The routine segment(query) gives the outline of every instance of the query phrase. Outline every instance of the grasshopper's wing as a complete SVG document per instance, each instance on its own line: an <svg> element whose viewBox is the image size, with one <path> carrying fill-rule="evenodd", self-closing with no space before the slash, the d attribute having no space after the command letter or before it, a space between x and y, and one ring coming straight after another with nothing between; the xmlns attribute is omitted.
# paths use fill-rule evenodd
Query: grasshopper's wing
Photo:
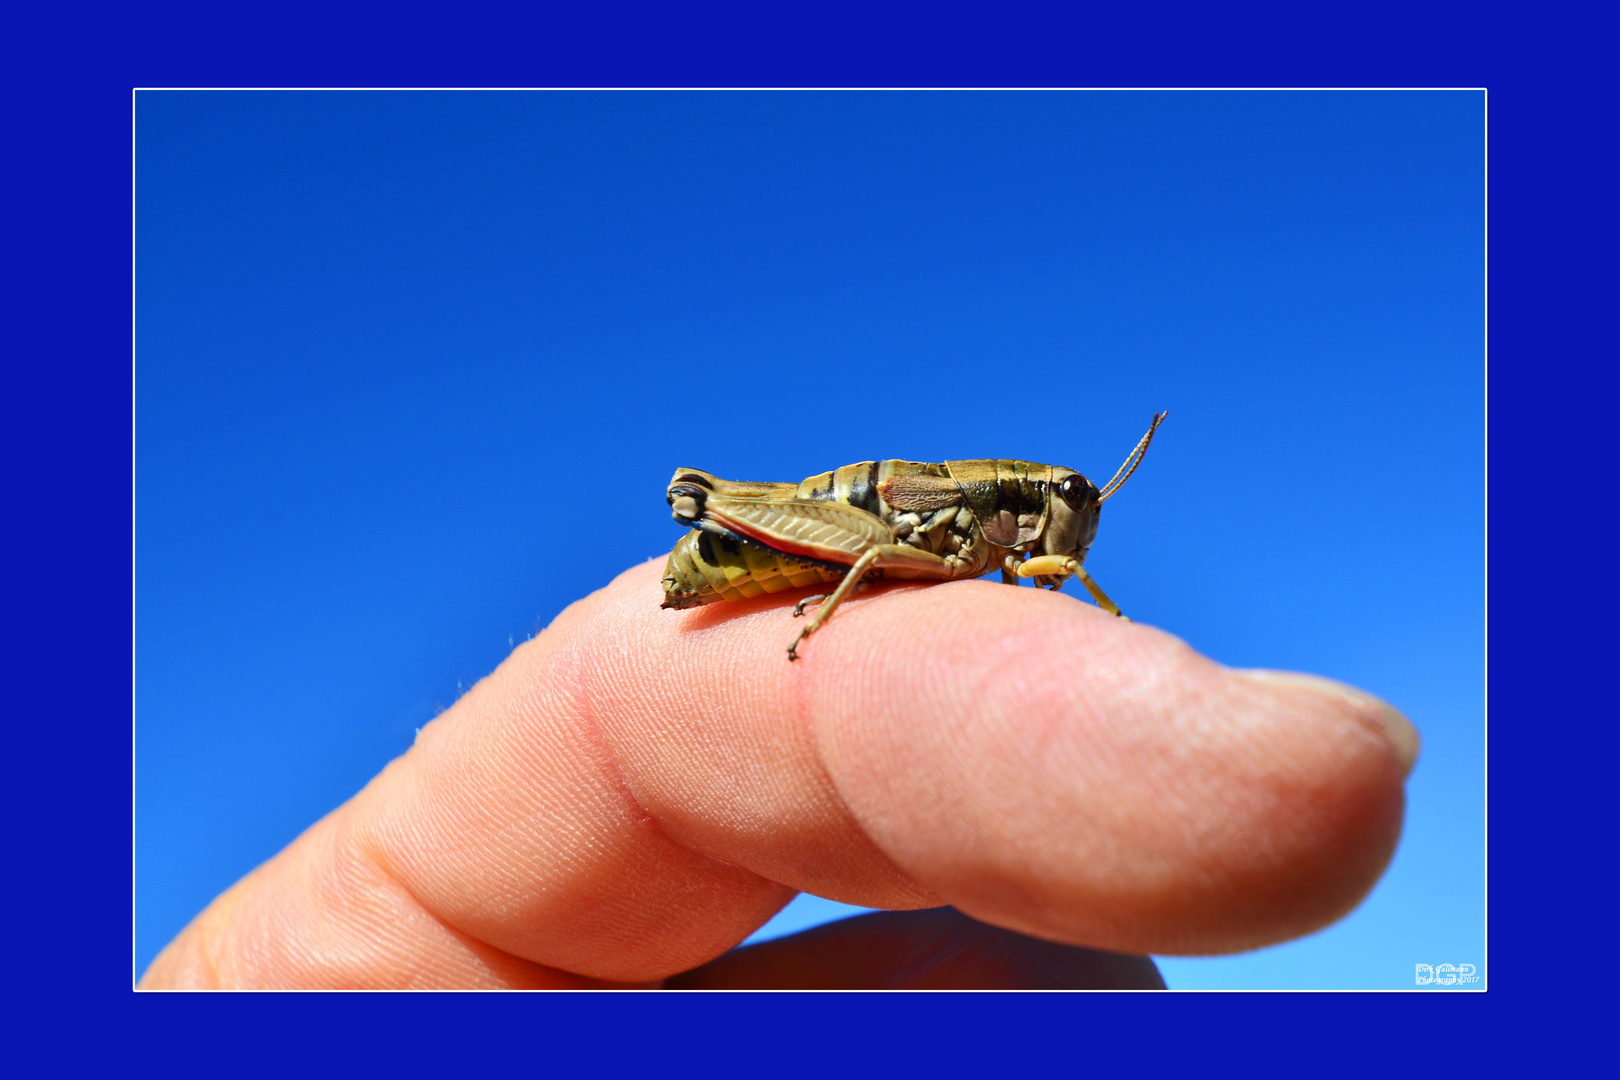
<svg viewBox="0 0 1620 1080"><path fill-rule="evenodd" d="M744 498L718 492L693 481L678 480L670 486L670 501L677 518L699 528L732 535L781 553L820 562L851 566L871 547L895 542L893 530L877 516L844 503L793 498Z"/></svg>
<svg viewBox="0 0 1620 1080"><path fill-rule="evenodd" d="M890 476L877 484L878 494L884 501L897 510L909 512L929 512L964 503L964 492L950 476L938 476L923 474L902 474Z"/></svg>

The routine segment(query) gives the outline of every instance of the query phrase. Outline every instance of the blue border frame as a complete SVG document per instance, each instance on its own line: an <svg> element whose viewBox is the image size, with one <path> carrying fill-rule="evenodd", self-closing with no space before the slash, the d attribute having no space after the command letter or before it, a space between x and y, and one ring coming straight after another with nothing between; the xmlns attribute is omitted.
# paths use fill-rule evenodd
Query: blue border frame
<svg viewBox="0 0 1620 1080"><path fill-rule="evenodd" d="M543 1064L564 1046L613 1072L677 1055L706 1073L734 1062L811 1070L982 1062L1003 1071L1049 1056L1058 1067L1218 1058L1240 1068L1343 1071L1423 1060L1461 1068L1535 1023L1523 937L1552 887L1602 898L1574 823L1601 814L1595 747L1613 710L1594 710L1576 664L1599 659L1602 638L1550 634L1597 618L1612 587L1601 581L1562 592L1557 573L1536 572L1550 547L1572 586L1582 561L1608 553L1592 523L1560 517L1592 505L1577 467L1548 468L1549 457L1577 463L1602 450L1601 387L1569 362L1614 354L1591 320L1614 305L1603 275L1614 212L1603 208L1611 187L1594 93L1603 36L1595 28L1486 24L1487 13L1390 7L1280 15L1146 10L1124 17L1025 13L998 23L967 7L812 21L807 9L767 16L741 7L706 14L605 12L593 26L572 15L533 14L528 28L492 15L452 24L427 11L386 13L190 7L54 25L36 11L13 24L39 69L11 73L19 124L15 309L27 315L12 366L13 413L6 434L25 560L14 564L21 704L11 794L17 864L45 888L23 956L72 997L93 987L127 993L129 942L123 923L132 781L128 755L131 444L129 186L132 85L864 85L1479 85L1490 88L1491 455L1493 727L1492 855L1490 993L1440 1005L1379 995L1056 997L1026 995L606 997L341 996L132 996L95 1013L96 1038L67 1045L63 1057L114 1047L117 1057L342 1068L385 1061ZM596 1030L614 1041L585 1049L579 1036ZM60 1016L92 1022L66 999Z"/></svg>

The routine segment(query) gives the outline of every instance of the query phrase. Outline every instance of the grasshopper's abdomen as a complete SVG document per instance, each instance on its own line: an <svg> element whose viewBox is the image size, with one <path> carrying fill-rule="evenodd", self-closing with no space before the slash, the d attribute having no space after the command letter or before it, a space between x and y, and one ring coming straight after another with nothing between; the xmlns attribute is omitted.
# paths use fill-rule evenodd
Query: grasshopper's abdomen
<svg viewBox="0 0 1620 1080"><path fill-rule="evenodd" d="M694 528L679 541L670 554L663 579L664 608L686 608L719 601L741 599L839 580L846 572L805 563L755 545L722 538Z"/></svg>

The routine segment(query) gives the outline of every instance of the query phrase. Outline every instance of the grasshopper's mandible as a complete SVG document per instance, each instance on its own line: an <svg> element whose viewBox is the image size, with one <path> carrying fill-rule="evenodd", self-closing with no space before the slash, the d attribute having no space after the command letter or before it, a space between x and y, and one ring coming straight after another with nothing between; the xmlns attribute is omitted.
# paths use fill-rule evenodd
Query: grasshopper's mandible
<svg viewBox="0 0 1620 1080"><path fill-rule="evenodd" d="M788 648L789 660L797 659L797 646L824 624L853 589L875 578L942 580L976 577L998 567L1005 583L1027 578L1055 590L1076 575L1103 610L1125 617L1081 566L1097 532L1101 506L1134 473L1166 413L1160 413L1118 471L1101 490L1075 470L1023 461L994 459L924 463L896 460L862 462L812 477L799 484L731 482L694 469L677 469L666 493L675 521L693 528L673 547L663 579L664 607L677 609L777 592L813 584L839 582L831 594L806 598L793 609L802 617L806 603L825 601Z"/></svg>

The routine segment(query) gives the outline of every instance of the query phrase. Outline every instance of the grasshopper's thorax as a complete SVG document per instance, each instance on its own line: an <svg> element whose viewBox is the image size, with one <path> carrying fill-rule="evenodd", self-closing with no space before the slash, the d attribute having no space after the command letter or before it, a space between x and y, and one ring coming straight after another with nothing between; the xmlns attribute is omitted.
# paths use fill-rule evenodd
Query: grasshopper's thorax
<svg viewBox="0 0 1620 1080"><path fill-rule="evenodd" d="M983 533L994 549L991 560L1011 569L1028 556L1042 554L1073 558L1077 564L1083 562L1096 534L1100 513L1097 488L1085 477L1069 468L1016 460L991 459L947 462L948 469L983 524ZM1038 575L1037 584L1058 588L1069 575Z"/></svg>
<svg viewBox="0 0 1620 1080"><path fill-rule="evenodd" d="M1026 551L1037 543L1045 530L1049 515L1049 496L1052 466L1018 460L982 459L946 462L946 466L981 526L986 539L995 546L1010 551Z"/></svg>

